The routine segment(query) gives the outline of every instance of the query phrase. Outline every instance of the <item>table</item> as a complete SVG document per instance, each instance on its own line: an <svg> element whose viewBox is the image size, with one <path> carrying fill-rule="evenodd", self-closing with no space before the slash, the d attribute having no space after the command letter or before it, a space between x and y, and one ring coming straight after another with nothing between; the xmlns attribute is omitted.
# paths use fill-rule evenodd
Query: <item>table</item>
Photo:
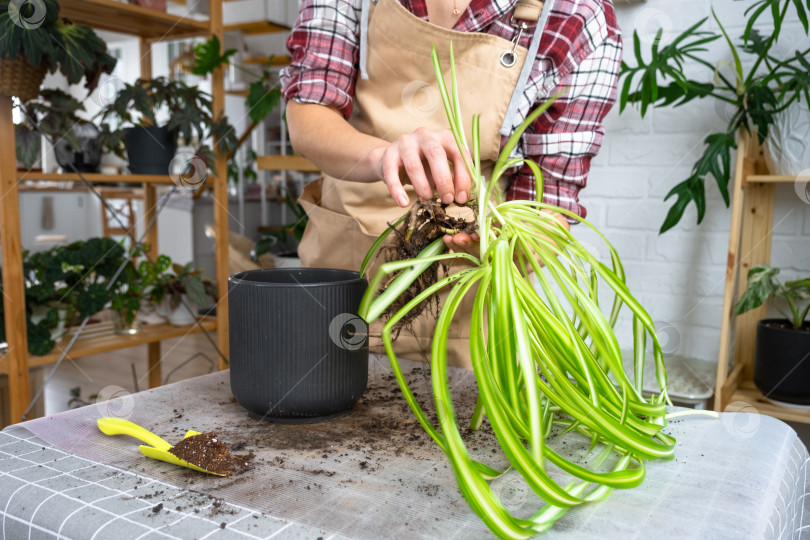
<svg viewBox="0 0 810 540"><path fill-rule="evenodd" d="M329 422L299 425L274 424L252 419L231 397L227 370L9 427L0 434L0 513L4 538L134 538L374 538L488 538L492 536L459 495L451 467L410 414L385 359L372 356L368 391L350 414ZM787 425L769 417L740 413L723 413L720 418L688 417L674 420L666 430L679 439L675 461L647 463L647 477L641 488L614 491L606 501L573 509L558 522L546 538L810 538L810 465L807 450ZM214 431L238 453L255 452L254 469L229 479L207 476L142 457L135 440L125 436L107 437L98 432L94 421L101 416L124 416L175 443L189 429ZM508 508L519 513L538 507L536 498L511 471L495 481L494 488ZM449 373L459 418L469 418L475 397L473 373L456 368ZM506 463L490 430L467 433L472 455L500 468ZM429 402L429 369L425 364L403 361L403 368L421 401ZM587 446L569 445L568 451L575 454Z"/></svg>

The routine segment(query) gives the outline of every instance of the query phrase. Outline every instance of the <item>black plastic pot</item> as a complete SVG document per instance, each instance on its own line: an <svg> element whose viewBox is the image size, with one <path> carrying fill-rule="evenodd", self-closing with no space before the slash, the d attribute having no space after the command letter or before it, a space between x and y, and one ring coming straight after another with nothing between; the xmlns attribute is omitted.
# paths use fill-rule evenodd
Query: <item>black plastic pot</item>
<svg viewBox="0 0 810 540"><path fill-rule="evenodd" d="M125 142L128 158L130 171L134 174L144 174L169 175L171 162L175 155L177 147L175 134L164 127L157 127L153 126L147 127L139 126L125 129Z"/></svg>
<svg viewBox="0 0 810 540"><path fill-rule="evenodd" d="M324 420L347 413L366 390L368 371L368 337L365 322L356 314L368 283L356 272L328 269L295 269L279 268L236 273L229 278L230 379L232 392L237 401L255 417L271 421L300 423Z"/></svg>
<svg viewBox="0 0 810 540"><path fill-rule="evenodd" d="M754 382L766 398L802 405L810 405L810 331L779 327L790 324L786 319L765 319L758 322L754 366Z"/></svg>

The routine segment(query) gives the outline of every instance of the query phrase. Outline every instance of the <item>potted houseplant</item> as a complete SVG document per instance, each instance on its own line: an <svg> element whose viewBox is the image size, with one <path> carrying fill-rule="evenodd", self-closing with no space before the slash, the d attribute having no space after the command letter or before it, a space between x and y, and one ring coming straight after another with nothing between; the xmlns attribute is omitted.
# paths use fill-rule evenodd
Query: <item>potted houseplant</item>
<svg viewBox="0 0 810 540"><path fill-rule="evenodd" d="M88 240L31 254L24 254L23 266L26 306L26 324L28 339L28 349L31 354L43 356L52 350L56 342L76 317L82 318L90 316L102 310L110 301L109 282L114 279L125 258L125 249L110 238L92 238ZM5 340L4 312L0 307L0 340Z"/></svg>
<svg viewBox="0 0 810 540"><path fill-rule="evenodd" d="M175 156L179 137L187 144L196 143L195 153L214 173L214 151L204 142L213 137L217 140L216 150L226 156L235 145L235 133L224 116L214 117L210 95L185 83L159 77L154 79L140 79L133 84L126 84L119 92L115 100L109 103L100 111L103 146L123 159L128 159L131 172L138 174L166 174L173 173L186 174L187 170L171 171L172 160ZM169 113L168 121L164 123L157 121L162 110ZM107 120L115 120L115 128L111 127Z"/></svg>
<svg viewBox="0 0 810 540"><path fill-rule="evenodd" d="M756 346L754 361L754 382L766 398L793 404L810 405L810 323L807 318L810 307L810 277L781 283L777 276L781 270L765 265L760 265L750 269L748 273L748 286L735 307L735 313L739 315L769 302L784 316L780 319L761 319L757 326ZM778 298L786 304L789 312L783 311L779 305Z"/></svg>
<svg viewBox="0 0 810 540"><path fill-rule="evenodd" d="M706 181L710 176L714 179L725 203L729 205L729 183L731 172L731 154L737 145L736 138L740 129L757 133L760 143L766 142L770 131L781 113L797 105L806 110L810 104L810 78L806 75L810 69L810 49L798 50L784 58L775 56L773 50L784 25L793 14L788 11L794 8L806 35L808 31L807 9L810 3L799 0L758 0L744 12L747 18L745 30L736 46L716 14L712 13L720 31L705 30L708 18L702 19L676 37L667 46L660 43L664 31L659 31L645 51L637 30L633 33L633 57L622 63L620 101L620 110L624 110L628 103L639 104L642 117L650 107L680 106L697 99L712 99L725 109L724 115L728 115L726 129L705 136L703 154L694 165L690 176L672 188L664 199L676 198L661 227L662 233L676 225L689 205L694 203L697 210L697 222L701 223L706 211ZM729 62L711 56L707 44L722 39L728 44L733 60L731 70L724 68ZM767 13L773 18L773 31L767 35L761 34L755 26ZM686 64L704 69L705 76L698 80L687 76Z"/></svg>
<svg viewBox="0 0 810 540"><path fill-rule="evenodd" d="M43 89L37 99L22 102L23 121L15 127L17 138L17 150L26 168L30 168L41 143L40 131L55 141L54 146L57 162L68 172L98 172L101 159L101 146L98 136L100 132L94 124L79 117L76 112L85 110L81 102L59 89Z"/></svg>
<svg viewBox="0 0 810 540"><path fill-rule="evenodd" d="M109 292L115 333L120 334L138 334L142 328L140 315L141 303L144 296L143 285L140 274L131 260L127 260L123 268Z"/></svg>
<svg viewBox="0 0 810 540"><path fill-rule="evenodd" d="M215 284L206 278L201 271L194 269L192 262L185 265L173 264L168 256L162 255L155 261L148 260L140 262L139 273L143 276L146 296L156 305L158 313L163 316L172 324L180 326L191 324L195 321L200 308L209 307L212 298L216 298L217 292Z"/></svg>
<svg viewBox="0 0 810 540"><path fill-rule="evenodd" d="M62 72L70 84L77 84L84 78L88 91L94 89L102 73L111 73L117 61L107 53L106 44L87 26L74 24L59 17L60 7L56 0L29 0L25 2L0 0L0 94L18 97L22 100L34 99L38 94L40 85L46 72Z"/></svg>
<svg viewBox="0 0 810 540"><path fill-rule="evenodd" d="M39 132L33 129L27 121L14 126L15 134L17 165L18 170L28 170L39 169L41 166L41 160L42 138Z"/></svg>

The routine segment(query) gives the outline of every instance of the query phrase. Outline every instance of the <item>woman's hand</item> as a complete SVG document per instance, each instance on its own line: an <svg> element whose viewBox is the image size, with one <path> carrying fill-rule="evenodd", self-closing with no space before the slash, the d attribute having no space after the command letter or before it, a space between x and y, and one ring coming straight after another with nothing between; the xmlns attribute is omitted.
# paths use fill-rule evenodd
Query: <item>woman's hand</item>
<svg viewBox="0 0 810 540"><path fill-rule="evenodd" d="M420 127L415 132L401 136L386 147L378 150L381 173L383 179L393 199L402 207L406 207L410 204L400 177L400 171L404 170L418 197L425 199L433 198L436 192L442 202L463 204L469 199L472 182L464 161L451 132L447 130L433 131ZM452 172L448 162L454 166Z"/></svg>

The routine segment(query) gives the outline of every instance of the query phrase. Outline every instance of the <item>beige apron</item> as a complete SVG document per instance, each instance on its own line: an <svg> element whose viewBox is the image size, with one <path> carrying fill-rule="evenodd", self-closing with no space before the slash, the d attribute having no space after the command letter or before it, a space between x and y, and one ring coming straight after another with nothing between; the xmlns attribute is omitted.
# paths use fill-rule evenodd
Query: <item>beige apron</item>
<svg viewBox="0 0 810 540"><path fill-rule="evenodd" d="M494 35L452 31L419 19L401 6L398 0L379 0L371 9L368 30L367 81L358 77L351 124L361 132L381 138L390 142L421 127L431 130L447 129L449 125L439 95L431 60L431 46L436 46L449 85L449 49L452 40L464 122L469 142L472 114L480 114L480 139L482 168L490 168L499 153L501 137L499 131L527 53L526 49ZM407 211L394 203L384 182L363 183L346 181L326 176L306 185L300 201L310 218L299 248L302 266L358 270L368 249L385 228ZM399 356L417 360L429 360L435 318L424 312L409 330L403 330L394 345ZM448 362L453 365L469 367L469 321L473 297L469 294L450 327L448 346ZM536 22L543 2L525 0L517 8L524 19ZM370 328L372 352L382 352L380 336L381 326L379 321ZM514 49L517 60L510 68L499 61L502 54ZM417 198L408 184L406 188L413 203ZM380 264L379 260L372 268L372 275Z"/></svg>

